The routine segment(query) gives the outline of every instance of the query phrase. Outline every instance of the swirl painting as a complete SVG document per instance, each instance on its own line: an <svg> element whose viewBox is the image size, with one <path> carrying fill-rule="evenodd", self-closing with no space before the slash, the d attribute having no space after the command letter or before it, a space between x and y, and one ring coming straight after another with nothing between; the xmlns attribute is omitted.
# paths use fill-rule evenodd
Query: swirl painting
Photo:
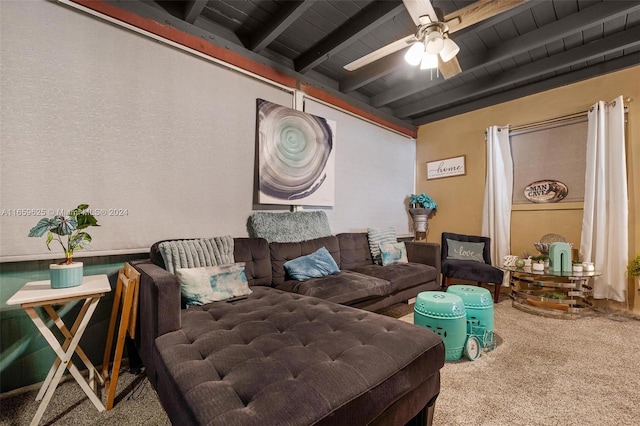
<svg viewBox="0 0 640 426"><path fill-rule="evenodd" d="M317 206L334 206L335 174L335 122L297 110L258 99L257 104L259 163L258 171L259 189L259 203L264 204L302 205Z"/></svg>

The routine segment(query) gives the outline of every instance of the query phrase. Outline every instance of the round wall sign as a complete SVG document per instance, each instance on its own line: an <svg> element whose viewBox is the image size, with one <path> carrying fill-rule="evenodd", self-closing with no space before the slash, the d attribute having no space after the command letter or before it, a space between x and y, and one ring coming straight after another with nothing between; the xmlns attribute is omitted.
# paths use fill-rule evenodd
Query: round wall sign
<svg viewBox="0 0 640 426"><path fill-rule="evenodd" d="M532 183L525 187L524 192L525 197L530 201L536 203L550 203L557 202L565 198L568 193L568 188L564 183L553 180L540 180Z"/></svg>

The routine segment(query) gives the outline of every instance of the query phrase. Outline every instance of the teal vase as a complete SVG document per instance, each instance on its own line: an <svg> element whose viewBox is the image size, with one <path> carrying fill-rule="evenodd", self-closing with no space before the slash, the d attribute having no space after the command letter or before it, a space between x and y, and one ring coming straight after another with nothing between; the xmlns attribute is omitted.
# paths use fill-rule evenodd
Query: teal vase
<svg viewBox="0 0 640 426"><path fill-rule="evenodd" d="M78 286L82 284L83 278L83 262L74 262L70 264L50 264L50 274L51 288L56 288L58 289Z"/></svg>

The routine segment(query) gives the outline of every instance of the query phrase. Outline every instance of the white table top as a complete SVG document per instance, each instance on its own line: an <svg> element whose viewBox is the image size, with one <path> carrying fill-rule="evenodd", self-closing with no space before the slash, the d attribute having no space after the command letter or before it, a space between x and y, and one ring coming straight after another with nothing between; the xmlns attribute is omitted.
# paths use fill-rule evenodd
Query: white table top
<svg viewBox="0 0 640 426"><path fill-rule="evenodd" d="M82 284L78 286L58 289L51 288L50 284L50 280L28 282L5 303L8 305L15 305L53 300L73 298L81 298L93 294L110 292L111 288L107 275L100 275L84 276Z"/></svg>

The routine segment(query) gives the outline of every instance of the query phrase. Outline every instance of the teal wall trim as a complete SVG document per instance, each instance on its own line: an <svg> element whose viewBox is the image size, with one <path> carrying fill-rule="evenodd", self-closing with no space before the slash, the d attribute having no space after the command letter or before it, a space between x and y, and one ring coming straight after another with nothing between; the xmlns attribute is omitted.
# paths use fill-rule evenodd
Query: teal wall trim
<svg viewBox="0 0 640 426"><path fill-rule="evenodd" d="M20 307L6 306L6 301L27 282L48 279L48 266L51 260L39 261L0 263L0 394L44 381L46 375L55 359L55 354L41 335L31 320ZM101 365L113 299L113 291L101 299L80 344L84 351L95 366ZM123 267L125 262L148 257L147 253L146 254L124 255L83 258L85 275L107 274L112 288L115 288L118 270ZM66 324L70 328L80 308L78 303L66 305L57 311ZM76 356L73 361L80 370L84 370L82 362ZM54 326L56 335L61 335Z"/></svg>

